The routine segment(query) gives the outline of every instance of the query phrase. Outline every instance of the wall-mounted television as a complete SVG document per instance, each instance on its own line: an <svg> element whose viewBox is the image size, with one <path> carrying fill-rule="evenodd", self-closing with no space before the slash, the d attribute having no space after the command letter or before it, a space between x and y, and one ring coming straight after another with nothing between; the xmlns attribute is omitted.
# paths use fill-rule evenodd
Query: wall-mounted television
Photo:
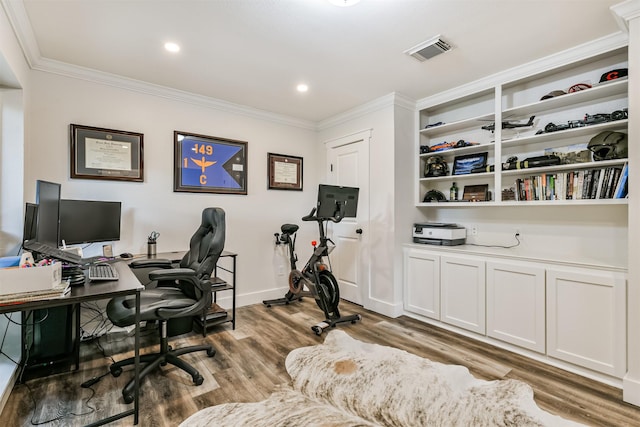
<svg viewBox="0 0 640 427"><path fill-rule="evenodd" d="M60 203L60 242L67 245L87 243L117 241L120 240L121 212L121 202L107 201L72 200L62 199Z"/></svg>

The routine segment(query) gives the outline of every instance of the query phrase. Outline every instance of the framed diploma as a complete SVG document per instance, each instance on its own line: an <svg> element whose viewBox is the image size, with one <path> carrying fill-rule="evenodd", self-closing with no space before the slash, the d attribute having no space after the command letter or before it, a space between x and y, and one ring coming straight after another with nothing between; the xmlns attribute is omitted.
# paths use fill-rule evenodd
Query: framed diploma
<svg viewBox="0 0 640 427"><path fill-rule="evenodd" d="M130 181L143 182L143 134L131 132L70 124L71 151L70 172L71 178Z"/></svg>
<svg viewBox="0 0 640 427"><path fill-rule="evenodd" d="M247 142L177 131L174 131L174 192L218 193L247 195Z"/></svg>
<svg viewBox="0 0 640 427"><path fill-rule="evenodd" d="M294 156L268 153L268 189L289 190L303 191L303 158Z"/></svg>

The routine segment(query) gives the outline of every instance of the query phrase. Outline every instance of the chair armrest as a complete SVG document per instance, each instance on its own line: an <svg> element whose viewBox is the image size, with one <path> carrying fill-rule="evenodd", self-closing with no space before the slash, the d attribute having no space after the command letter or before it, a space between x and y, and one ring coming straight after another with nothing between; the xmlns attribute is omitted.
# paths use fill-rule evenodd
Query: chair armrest
<svg viewBox="0 0 640 427"><path fill-rule="evenodd" d="M192 315L198 315L202 314L204 309L210 307L212 298L211 289L211 279L203 280L199 279L194 270L182 268L167 270L154 270L148 276L153 280L169 280L180 281L182 292L186 292L184 286L192 286L200 291L201 296L195 298L194 304L188 307L177 308L161 307L156 310L158 317L165 318L182 317ZM194 297L187 296L189 299Z"/></svg>
<svg viewBox="0 0 640 427"><path fill-rule="evenodd" d="M135 260L128 264L131 269L142 268L164 268L168 269L172 268L172 264L171 260L167 259L138 259L140 260Z"/></svg>
<svg viewBox="0 0 640 427"><path fill-rule="evenodd" d="M191 269L185 268L171 268L173 269L159 270L154 270L149 273L149 278L152 280L187 280L192 277L196 277L195 271Z"/></svg>

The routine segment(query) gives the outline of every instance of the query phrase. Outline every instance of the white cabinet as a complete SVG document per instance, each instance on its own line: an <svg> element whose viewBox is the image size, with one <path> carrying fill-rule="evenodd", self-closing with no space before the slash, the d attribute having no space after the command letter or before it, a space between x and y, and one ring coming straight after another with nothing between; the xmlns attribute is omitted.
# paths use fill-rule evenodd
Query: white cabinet
<svg viewBox="0 0 640 427"><path fill-rule="evenodd" d="M481 334L485 334L485 262L474 258L451 256L441 256L441 320L446 323Z"/></svg>
<svg viewBox="0 0 640 427"><path fill-rule="evenodd" d="M551 268L547 274L547 352L550 356L618 377L622 376L626 370L626 280L624 276L583 269L561 269Z"/></svg>
<svg viewBox="0 0 640 427"><path fill-rule="evenodd" d="M405 310L427 317L435 319L440 319L440 256L416 249L404 248L404 306Z"/></svg>
<svg viewBox="0 0 640 427"><path fill-rule="evenodd" d="M404 307L406 311L445 325L450 325L493 340L497 340L556 359L621 379L626 370L626 273L620 270L585 267L533 259L492 255L470 250L412 245L404 247Z"/></svg>
<svg viewBox="0 0 640 427"><path fill-rule="evenodd" d="M544 267L531 263L511 262L487 262L487 335L491 337L540 353L545 353L545 271Z"/></svg>

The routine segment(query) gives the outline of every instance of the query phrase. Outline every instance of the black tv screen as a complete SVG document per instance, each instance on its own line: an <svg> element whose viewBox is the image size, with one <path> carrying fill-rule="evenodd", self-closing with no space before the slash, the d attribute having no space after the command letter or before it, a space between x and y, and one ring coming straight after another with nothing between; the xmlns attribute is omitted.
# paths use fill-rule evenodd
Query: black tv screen
<svg viewBox="0 0 640 427"><path fill-rule="evenodd" d="M48 181L37 180L36 185L36 201L38 207L36 233L38 242L52 246L57 247L59 240L59 217L60 203L61 185L57 183L47 182Z"/></svg>
<svg viewBox="0 0 640 427"><path fill-rule="evenodd" d="M120 240L121 206L121 202L105 201L73 200L62 199L60 205L60 241L67 245L74 244L116 241Z"/></svg>
<svg viewBox="0 0 640 427"><path fill-rule="evenodd" d="M343 217L356 217L357 213L357 208L359 188L320 184L318 192L317 213L317 217L322 218L326 218L337 217L340 212Z"/></svg>

